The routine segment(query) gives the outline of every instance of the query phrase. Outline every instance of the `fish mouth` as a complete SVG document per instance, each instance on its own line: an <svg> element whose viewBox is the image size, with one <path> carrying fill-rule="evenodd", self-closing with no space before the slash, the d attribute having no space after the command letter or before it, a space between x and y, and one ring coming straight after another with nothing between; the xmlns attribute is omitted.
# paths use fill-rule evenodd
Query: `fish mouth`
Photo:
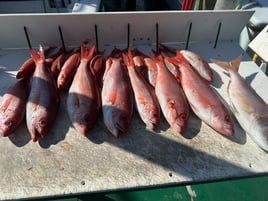
<svg viewBox="0 0 268 201"><path fill-rule="evenodd" d="M31 136L33 142L37 142L39 139L43 139L45 135L44 134L43 132L39 131L41 129L39 129L35 127L32 129Z"/></svg>
<svg viewBox="0 0 268 201"><path fill-rule="evenodd" d="M9 136L8 135L6 130L2 128L0 128L0 136L5 137Z"/></svg>
<svg viewBox="0 0 268 201"><path fill-rule="evenodd" d="M177 124L173 124L172 127L175 131L181 134L182 134L184 130L184 126L179 125Z"/></svg>
<svg viewBox="0 0 268 201"><path fill-rule="evenodd" d="M234 134L234 129L232 128L224 128L224 133L223 134L227 136L233 136Z"/></svg>
<svg viewBox="0 0 268 201"><path fill-rule="evenodd" d="M124 127L124 126L119 123L117 123L116 122L115 127L112 132L113 135L117 138L121 135L125 134L126 133L128 129Z"/></svg>
<svg viewBox="0 0 268 201"><path fill-rule="evenodd" d="M83 124L78 123L74 123L73 125L76 130L80 133L86 136L89 131L89 128Z"/></svg>

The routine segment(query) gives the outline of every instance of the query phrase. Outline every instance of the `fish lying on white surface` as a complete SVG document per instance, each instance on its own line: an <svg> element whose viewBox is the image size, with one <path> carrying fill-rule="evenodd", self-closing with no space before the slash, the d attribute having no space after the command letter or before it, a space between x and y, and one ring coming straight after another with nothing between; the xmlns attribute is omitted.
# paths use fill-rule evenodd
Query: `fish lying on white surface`
<svg viewBox="0 0 268 201"><path fill-rule="evenodd" d="M242 55L229 62L212 59L212 63L213 62L224 69L228 72L230 76L230 80L227 89L230 103L230 107L240 125L253 140L259 146L266 151L268 151L268 106L265 102L256 92L252 87L248 85L241 75L238 72L239 67L242 59Z"/></svg>

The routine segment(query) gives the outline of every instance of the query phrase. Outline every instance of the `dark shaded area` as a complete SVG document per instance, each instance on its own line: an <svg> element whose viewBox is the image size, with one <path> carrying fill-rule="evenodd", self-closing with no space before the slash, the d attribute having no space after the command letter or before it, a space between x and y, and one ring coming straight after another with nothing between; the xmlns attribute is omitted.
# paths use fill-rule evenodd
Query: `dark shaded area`
<svg viewBox="0 0 268 201"><path fill-rule="evenodd" d="M106 12L121 11L134 11L138 10L136 8L137 1L135 0L103 0L102 3ZM144 0L142 5L140 5L142 8L142 10L149 11L168 10L173 9L169 7L165 0L160 0L156 1L152 0Z"/></svg>

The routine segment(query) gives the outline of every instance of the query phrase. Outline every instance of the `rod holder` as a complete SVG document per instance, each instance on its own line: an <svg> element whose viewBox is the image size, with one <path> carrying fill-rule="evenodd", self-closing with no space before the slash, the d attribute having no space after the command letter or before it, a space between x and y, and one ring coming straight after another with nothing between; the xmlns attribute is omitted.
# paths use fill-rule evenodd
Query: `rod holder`
<svg viewBox="0 0 268 201"><path fill-rule="evenodd" d="M192 27L192 23L191 21L189 25L188 32L186 42L185 49L187 50L189 46L189 44L191 33Z"/></svg>
<svg viewBox="0 0 268 201"><path fill-rule="evenodd" d="M158 53L159 49L159 26L157 22L156 24L156 50Z"/></svg>
<svg viewBox="0 0 268 201"><path fill-rule="evenodd" d="M24 31L26 38L29 49L32 49L31 43L28 33L26 26L24 26Z"/></svg>
<svg viewBox="0 0 268 201"><path fill-rule="evenodd" d="M65 51L66 53L66 48L63 35L62 31L61 26L58 26L58 28L59 32L62 45L64 53Z"/></svg>
<svg viewBox="0 0 268 201"><path fill-rule="evenodd" d="M127 29L127 48L129 48L130 44L130 25L128 22Z"/></svg>
<svg viewBox="0 0 268 201"><path fill-rule="evenodd" d="M96 43L96 49L98 53L99 51L99 46L98 33L98 28L96 23L94 27L95 31L95 35Z"/></svg>
<svg viewBox="0 0 268 201"><path fill-rule="evenodd" d="M216 48L217 46L218 41L221 29L222 23L220 22L218 26L217 32L214 44L214 47L212 48Z"/></svg>

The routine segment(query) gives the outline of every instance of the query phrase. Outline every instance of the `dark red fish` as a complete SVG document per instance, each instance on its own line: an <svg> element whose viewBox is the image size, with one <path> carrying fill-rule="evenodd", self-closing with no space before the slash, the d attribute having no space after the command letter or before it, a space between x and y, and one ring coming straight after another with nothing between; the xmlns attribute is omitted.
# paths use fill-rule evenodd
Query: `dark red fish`
<svg viewBox="0 0 268 201"><path fill-rule="evenodd" d="M31 137L34 142L38 140L45 137L48 133L52 126L55 120L58 109L59 102L59 98L55 82L50 71L45 63L45 56L42 47L40 47L40 52L35 52L34 50L30 50L30 53L35 63L35 69L32 78L31 84L31 88L29 96L26 107L26 121L28 129L31 135Z"/></svg>
<svg viewBox="0 0 268 201"><path fill-rule="evenodd" d="M84 135L88 133L90 129L92 129L95 124L97 120L100 108L101 108L100 91L96 82L96 79L89 66L90 61L94 55L95 45L92 45L90 49L87 49L86 45L84 42L81 47L81 61L78 67L71 85L68 93L67 100L67 110L71 121L76 130L80 133Z"/></svg>
<svg viewBox="0 0 268 201"><path fill-rule="evenodd" d="M103 79L102 98L102 106L103 116L104 122L107 128L115 137L119 137L120 134L124 134L128 131L130 124L132 116L133 110L133 95L129 78L126 69L122 63L121 58L115 58L109 57L106 61L106 68Z"/></svg>

